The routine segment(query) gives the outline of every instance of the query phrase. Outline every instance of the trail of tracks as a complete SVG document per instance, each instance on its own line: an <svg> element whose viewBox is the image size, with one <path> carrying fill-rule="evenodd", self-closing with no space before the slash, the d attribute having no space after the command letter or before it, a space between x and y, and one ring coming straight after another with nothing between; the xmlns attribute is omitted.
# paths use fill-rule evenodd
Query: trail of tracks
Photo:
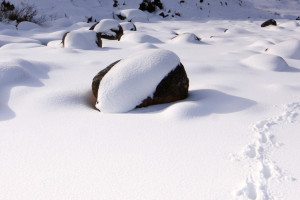
<svg viewBox="0 0 300 200"><path fill-rule="evenodd" d="M234 199L268 200L273 200L278 199L275 194L274 194L269 190L270 182L275 181L280 181L285 180L292 181L296 178L291 177L274 162L271 157L273 152L275 148L279 148L283 145L281 143L276 141L276 135L273 134L274 130L280 125L287 124L295 122L296 118L300 112L300 102L294 102L294 103L283 105L283 113L280 115L269 119L263 120L258 122L253 125L253 137L252 142L244 147L240 154L233 155L234 160L238 160L244 163L250 167L251 171L249 171L248 176L244 181L243 185L239 188L233 192Z"/></svg>

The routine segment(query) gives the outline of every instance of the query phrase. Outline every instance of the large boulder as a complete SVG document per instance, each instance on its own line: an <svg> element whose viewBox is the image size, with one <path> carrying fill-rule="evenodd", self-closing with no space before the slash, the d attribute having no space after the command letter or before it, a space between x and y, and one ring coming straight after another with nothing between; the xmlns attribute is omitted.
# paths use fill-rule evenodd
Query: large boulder
<svg viewBox="0 0 300 200"><path fill-rule="evenodd" d="M116 61L98 73L94 78L92 84L92 90L94 95L97 99L96 108L103 112L127 112L135 108L145 107L151 105L168 103L184 99L188 96L189 79L188 78L186 72L177 55L170 51L158 49L153 49L140 52L128 58Z"/></svg>
<svg viewBox="0 0 300 200"><path fill-rule="evenodd" d="M89 30L93 30L99 34L101 38L103 38L111 40L120 40L123 34L123 29L120 24L116 20L112 19L104 19L92 26Z"/></svg>
<svg viewBox="0 0 300 200"><path fill-rule="evenodd" d="M261 27L264 27L272 25L277 26L277 22L273 19L269 19L271 20L268 20L261 24Z"/></svg>
<svg viewBox="0 0 300 200"><path fill-rule="evenodd" d="M101 49L102 45L102 41L100 37L100 35L93 31L81 30L74 30L76 31L67 32L63 35L62 40L63 47L66 48L82 49L86 50L95 49L100 47Z"/></svg>

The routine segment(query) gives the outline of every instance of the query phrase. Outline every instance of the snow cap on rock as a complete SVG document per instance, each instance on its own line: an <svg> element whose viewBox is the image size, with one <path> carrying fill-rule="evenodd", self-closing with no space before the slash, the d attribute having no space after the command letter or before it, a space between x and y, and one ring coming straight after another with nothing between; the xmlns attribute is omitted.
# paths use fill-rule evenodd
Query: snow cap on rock
<svg viewBox="0 0 300 200"><path fill-rule="evenodd" d="M104 76L99 87L96 107L102 112L109 112L113 113L120 112L127 112L133 109L142 103L142 101L148 97L152 97L158 85L162 80L166 76L180 64L180 59L176 54L168 50L154 49L150 49L138 53L119 62Z"/></svg>

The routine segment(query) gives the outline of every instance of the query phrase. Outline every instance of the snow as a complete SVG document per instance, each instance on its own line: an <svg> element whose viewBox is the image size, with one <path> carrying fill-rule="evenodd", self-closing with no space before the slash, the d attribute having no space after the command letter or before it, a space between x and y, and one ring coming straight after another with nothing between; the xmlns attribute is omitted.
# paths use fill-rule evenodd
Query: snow
<svg viewBox="0 0 300 200"><path fill-rule="evenodd" d="M138 9L125 9L123 10L119 10L121 11L114 13L120 15L124 17L126 17L126 21L135 22L144 22L148 21L148 19L147 14L146 14L142 11Z"/></svg>
<svg viewBox="0 0 300 200"><path fill-rule="evenodd" d="M269 53L277 55L288 58L295 59L300 59L300 40L298 39L291 39L293 40L289 40L281 42L270 47L268 50Z"/></svg>
<svg viewBox="0 0 300 200"><path fill-rule="evenodd" d="M138 9L140 0L119 0L120 7L112 8L113 1L84 0L80 1L60 0L10 0L18 5L22 2L35 3L40 15L45 15L47 22L37 28L20 30L16 28L16 22L0 23L0 200L61 199L124 199L207 200L216 199L243 200L247 199L290 200L299 199L300 193L300 147L299 131L300 127L300 96L299 21L295 20L299 14L299 1L287 0L247 0L243 1L227 0L228 5L221 5L220 1L206 0L202 3L197 0L186 1L182 5L171 0L163 0L166 14L170 8L170 16L164 19L158 15L161 11L147 15L150 21L135 23L137 32L125 31L120 41L103 40L103 48L61 48L62 35L67 32L81 33L85 36L77 40L78 44L85 40L86 32L94 23L85 23L90 16L98 21L111 18L115 10ZM185 68L190 81L188 98L177 102L132 110L126 113L108 113L100 112L94 108L96 101L91 92L92 79L102 69L119 59L131 60L142 51L162 51L162 49L173 52L179 57ZM201 38L198 44L185 41L171 42L175 34L192 33ZM279 26L260 28L261 23L273 17ZM178 11L182 17L175 16Z"/></svg>
<svg viewBox="0 0 300 200"><path fill-rule="evenodd" d="M114 66L103 78L100 83L96 107L102 112L127 112L133 109L137 106L141 104L143 100L147 99L147 97L152 97L158 85L164 77L165 77L180 64L180 60L177 55L170 51L166 50L153 49L140 52L127 58L123 59Z"/></svg>
<svg viewBox="0 0 300 200"><path fill-rule="evenodd" d="M131 22L123 22L119 24L122 26L122 27L124 31L135 31L136 28L135 27L133 23Z"/></svg>
<svg viewBox="0 0 300 200"><path fill-rule="evenodd" d="M17 25L17 29L20 30L28 30L32 29L39 28L39 25L36 24L31 22L23 21L25 22L22 22Z"/></svg>
<svg viewBox="0 0 300 200"><path fill-rule="evenodd" d="M115 20L111 19L104 19L102 20L95 26L94 31L99 32L108 32L112 34L116 34L110 30L112 29L117 30L118 30L119 23Z"/></svg>
<svg viewBox="0 0 300 200"><path fill-rule="evenodd" d="M285 72L293 70L290 68L286 62L282 57L269 54L255 54L244 60L244 63L249 66L255 68L263 70L278 71Z"/></svg>
<svg viewBox="0 0 300 200"><path fill-rule="evenodd" d="M76 30L68 33L65 38L64 45L65 48L81 49L86 50L90 50L99 48L96 42L97 40L97 34L95 31L85 30Z"/></svg>

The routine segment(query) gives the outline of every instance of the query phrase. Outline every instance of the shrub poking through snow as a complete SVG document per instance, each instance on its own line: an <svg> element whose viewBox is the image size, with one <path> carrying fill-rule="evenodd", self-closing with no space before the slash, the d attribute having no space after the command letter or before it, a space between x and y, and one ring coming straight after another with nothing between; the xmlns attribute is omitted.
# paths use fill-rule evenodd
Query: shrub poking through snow
<svg viewBox="0 0 300 200"><path fill-rule="evenodd" d="M151 105L167 103L185 99L188 95L189 80L186 73L186 72L177 55L170 51L158 49L153 49L149 50L146 50L125 59L120 60L113 63L98 73L94 78L92 84L92 90L94 95L97 99L96 108L103 112L127 112L135 108L145 107Z"/></svg>
<svg viewBox="0 0 300 200"><path fill-rule="evenodd" d="M140 4L139 9L143 11L147 11L151 13L155 12L157 8L162 9L163 9L163 5L160 0L142 0L144 1Z"/></svg>
<svg viewBox="0 0 300 200"><path fill-rule="evenodd" d="M272 25L277 26L277 22L273 19L269 19L271 20L268 20L261 24L261 27L264 27Z"/></svg>
<svg viewBox="0 0 300 200"><path fill-rule="evenodd" d="M120 40L123 34L123 29L121 26L116 20L112 19L104 19L92 26L89 30L93 30L97 32L100 36L102 38L108 39L111 40Z"/></svg>
<svg viewBox="0 0 300 200"><path fill-rule="evenodd" d="M93 31L85 31L87 30L82 31L76 30L78 31L73 31L65 33L63 36L62 41L63 47L67 48L82 49L86 50L95 49L99 47L101 48L102 46L102 41L100 35Z"/></svg>
<svg viewBox="0 0 300 200"><path fill-rule="evenodd" d="M39 24L43 23L45 21L45 17L43 16L36 18L36 17L38 13L34 6L27 4L22 4L22 7L16 7L8 1L2 0L1 4L0 5L0 21L15 21L18 23L25 21L31 22Z"/></svg>

